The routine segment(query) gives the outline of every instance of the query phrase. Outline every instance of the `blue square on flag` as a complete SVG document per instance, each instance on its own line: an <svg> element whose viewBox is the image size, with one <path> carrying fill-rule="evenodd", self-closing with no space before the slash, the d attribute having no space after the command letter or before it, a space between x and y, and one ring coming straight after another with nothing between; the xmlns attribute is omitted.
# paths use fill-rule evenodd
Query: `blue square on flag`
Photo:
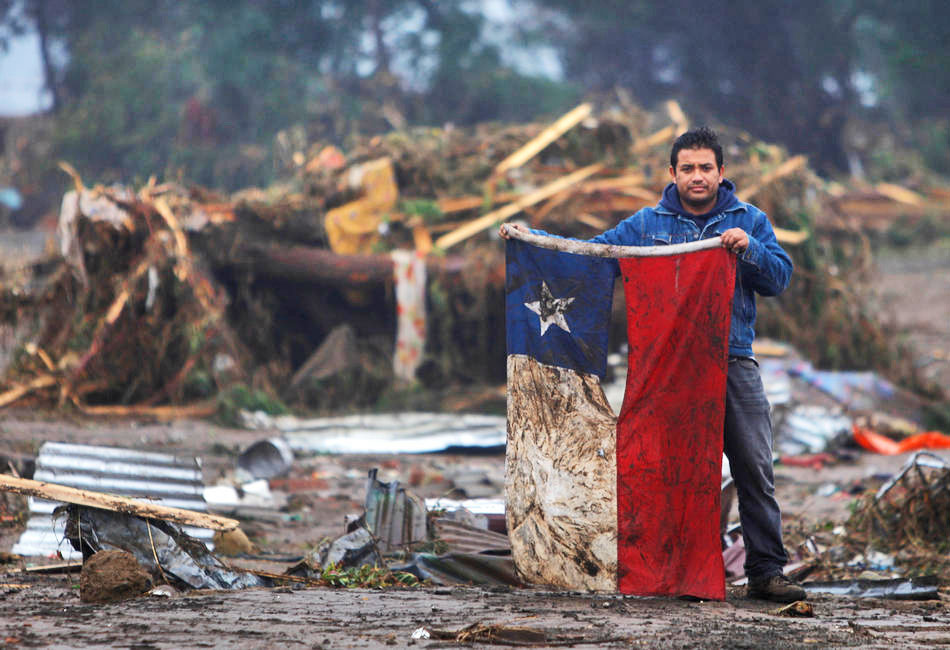
<svg viewBox="0 0 950 650"><path fill-rule="evenodd" d="M506 309L507 353L531 356L541 363L596 375L602 379L606 371L607 344L616 265L613 259L566 253L541 248L513 239L506 241Z"/></svg>

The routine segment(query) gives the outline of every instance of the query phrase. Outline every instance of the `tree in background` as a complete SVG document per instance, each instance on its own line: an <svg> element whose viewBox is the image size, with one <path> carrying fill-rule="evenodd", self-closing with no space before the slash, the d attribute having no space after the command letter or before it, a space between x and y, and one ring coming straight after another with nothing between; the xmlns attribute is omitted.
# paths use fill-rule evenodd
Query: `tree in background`
<svg viewBox="0 0 950 650"><path fill-rule="evenodd" d="M876 0L873 4L878 21L867 25L866 38L875 60L880 61L880 78L882 94L887 102L890 116L897 126L905 125L904 132L911 131L910 138L930 167L944 174L950 174L950 74L950 4L941 0L918 0L906 4ZM907 129L906 125L913 125L913 130Z"/></svg>
<svg viewBox="0 0 950 650"><path fill-rule="evenodd" d="M648 104L674 97L687 107L694 118L740 126L765 139L786 143L792 150L809 152L824 169L845 169L846 161L839 137L848 113L859 108L852 78L858 62L855 57L855 24L861 14L858 1L808 0L792 3L779 0L716 3L679 0L657 3L646 0L602 0L580 4L564 0L531 3L540 20L552 26L569 78L584 79L586 88L605 89L617 84L632 89L635 97Z"/></svg>
<svg viewBox="0 0 950 650"><path fill-rule="evenodd" d="M502 64L496 46L484 42L482 13L462 0L272 1L234 0L1 0L0 25L35 29L41 38L47 85L55 98L58 154L98 181L127 181L152 175L182 175L198 183L231 189L267 181L273 170L268 152L276 131L300 123L341 144L352 129L384 130L414 122L471 122L490 119L527 120L541 112L560 111L578 97L568 85L519 75Z"/></svg>
<svg viewBox="0 0 950 650"><path fill-rule="evenodd" d="M268 152L276 132L297 124L311 136L344 145L350 131L380 131L409 124L533 119L567 109L584 93L625 87L647 106L676 97L696 120L728 123L810 155L813 166L830 173L848 170L849 126L856 117L889 118L893 126L928 120L918 145L949 170L950 130L947 126L950 3L935 0L899 4L882 0L735 0L725 3L635 0L506 0L489 5L459 0L0 0L0 43L25 28L38 31L47 84L54 98L59 153L100 181L182 173L196 182L229 189L266 181L273 169ZM534 46L558 52L561 73L526 75L511 63L512 55L528 56ZM497 36L498 20L515 36L502 43ZM491 25L485 7L507 7Z"/></svg>

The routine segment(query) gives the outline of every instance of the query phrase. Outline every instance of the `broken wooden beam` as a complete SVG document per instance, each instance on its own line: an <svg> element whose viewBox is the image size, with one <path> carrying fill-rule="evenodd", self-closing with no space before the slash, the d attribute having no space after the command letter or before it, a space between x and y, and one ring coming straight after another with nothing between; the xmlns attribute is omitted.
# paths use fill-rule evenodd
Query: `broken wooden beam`
<svg viewBox="0 0 950 650"><path fill-rule="evenodd" d="M636 140L631 146L632 153L640 153L653 147L660 144L666 143L673 139L676 135L676 128L673 124L661 129L653 134L641 139Z"/></svg>
<svg viewBox="0 0 950 650"><path fill-rule="evenodd" d="M184 509L153 504L120 496L74 488L62 485L14 477L0 474L0 491L12 492L23 495L117 512L149 519L168 521L181 525L225 531L237 528L239 522L233 519Z"/></svg>
<svg viewBox="0 0 950 650"><path fill-rule="evenodd" d="M214 399L193 404L154 406L148 404L132 405L87 405L75 401L76 405L84 414L98 416L145 417L163 421L171 421L180 419L209 417L215 414L218 409L218 404ZM186 372L187 364L182 370Z"/></svg>
<svg viewBox="0 0 950 650"><path fill-rule="evenodd" d="M924 206L927 203L923 196L902 186L890 183L879 183L873 187L879 193L897 202L918 207Z"/></svg>
<svg viewBox="0 0 950 650"><path fill-rule="evenodd" d="M438 199L437 204L441 213L446 214L481 208L488 203L490 197L484 196L464 196L460 197ZM512 192L506 192L494 195L493 200L496 204L506 203L517 199L522 195Z"/></svg>
<svg viewBox="0 0 950 650"><path fill-rule="evenodd" d="M50 375L42 375L23 385L18 385L0 394L0 408L4 407L16 401L25 395L38 389L56 385L58 382L56 378Z"/></svg>
<svg viewBox="0 0 950 650"><path fill-rule="evenodd" d="M772 227L777 240L783 244L796 245L801 243L808 239L810 235L808 231L802 230L795 231L776 227Z"/></svg>
<svg viewBox="0 0 950 650"><path fill-rule="evenodd" d="M666 102L665 106L670 117L674 124L676 136L680 135L689 129L689 122L679 103L675 100L670 99Z"/></svg>
<svg viewBox="0 0 950 650"><path fill-rule="evenodd" d="M797 155L785 161L773 170L761 177L758 182L746 189L736 192L738 198L743 201L747 201L768 185L797 171L805 168L807 161L806 157L802 155Z"/></svg>
<svg viewBox="0 0 950 650"><path fill-rule="evenodd" d="M588 117L592 111L592 106L588 103L583 103L564 115L547 127L539 134L506 158L496 166L493 172L493 176L499 176L512 169L519 167L532 158L566 132Z"/></svg>
<svg viewBox="0 0 950 650"><path fill-rule="evenodd" d="M460 242L499 223L531 206L536 204L580 182L604 168L603 164L597 163L578 170L566 176L560 178L530 193L511 203L488 213L437 239L435 243L435 247L443 250Z"/></svg>

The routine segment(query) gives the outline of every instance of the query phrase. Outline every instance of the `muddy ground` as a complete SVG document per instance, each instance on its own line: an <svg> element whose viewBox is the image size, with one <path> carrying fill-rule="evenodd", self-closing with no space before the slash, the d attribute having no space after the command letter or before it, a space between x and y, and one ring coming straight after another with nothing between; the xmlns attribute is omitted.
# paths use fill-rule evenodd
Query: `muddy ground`
<svg viewBox="0 0 950 650"><path fill-rule="evenodd" d="M546 645L580 647L907 647L950 644L949 591L942 587L939 601L908 602L813 595L814 618L788 618L775 614L778 605L744 598L744 587L730 586L725 602L704 602L555 591L546 588L430 587L385 590L284 587L233 592L180 593L169 598L150 596L110 605L90 605L79 602L79 574L41 575L23 572L23 560L0 564L0 645L12 647L92 647L166 648L185 647L434 647L459 645L438 636L478 624L522 627L546 633ZM241 526L262 551L287 556L302 555L324 538L340 534L344 515L361 511L367 469L381 467L381 479L408 482L423 496L439 496L451 490L450 476L460 468L482 470L490 483L503 473L503 455L468 456L429 454L408 456L321 456L298 460L297 474L314 479L309 489L290 496L287 517L248 519ZM187 421L164 424L109 420L70 420L31 412L0 410L0 454L15 459L34 455L42 441L53 440L191 453L202 457L206 483L214 483L232 471L237 453L268 432L226 429L203 422ZM883 258L882 294L935 378L950 378L950 365L945 358L950 337L950 257L940 248ZM851 460L817 469L776 466L776 486L790 540L796 531L821 522L843 523L852 499L848 486L874 487L903 464L907 456L883 457L855 451ZM0 552L8 552L22 530L23 519L0 522ZM0 494L0 510L25 511L25 498ZM411 638L420 627L432 636L428 639ZM477 639L467 644L485 648L491 643ZM270 569L280 569L280 563L264 562ZM841 488L830 495L829 483Z"/></svg>
<svg viewBox="0 0 950 650"><path fill-rule="evenodd" d="M182 593L170 598L144 597L116 604L90 605L79 602L79 574L41 575L22 573L23 561L0 566L0 641L15 647L281 647L285 646L374 648L385 645L434 647L456 643L438 639L412 640L413 630L456 631L478 623L525 627L546 632L550 644L583 647L642 645L649 647L722 646L728 647L901 646L950 643L950 615L946 601L904 602L822 596L812 597L815 618L792 619L775 615L778 605L744 598L744 587L730 587L726 602L701 602L552 591L544 588L432 587L381 590L285 587L238 592ZM367 469L379 466L383 479L413 482L422 496L436 496L452 489L445 478L461 467L482 470L487 477L499 477L505 461L502 455L467 456L427 454L407 456L324 456L301 459L295 474L317 478L312 489L292 495L288 520L248 519L241 526L262 551L288 556L302 555L323 537L341 534L343 514L360 512ZM0 426L4 453L31 454L42 440L124 445L150 449L193 453L202 457L207 483L228 475L238 452L262 436L261 432L226 429L200 422L149 424L129 422L62 422L26 413L6 414ZM777 466L776 484L789 532L822 521L845 521L851 497L844 490L822 497L819 489L828 484L875 486L877 476L895 471L906 458L857 453L854 460L819 469ZM19 525L0 527L0 551L9 551L21 529ZM280 563L236 559L233 564L282 571ZM4 496L8 509L15 510L22 497Z"/></svg>

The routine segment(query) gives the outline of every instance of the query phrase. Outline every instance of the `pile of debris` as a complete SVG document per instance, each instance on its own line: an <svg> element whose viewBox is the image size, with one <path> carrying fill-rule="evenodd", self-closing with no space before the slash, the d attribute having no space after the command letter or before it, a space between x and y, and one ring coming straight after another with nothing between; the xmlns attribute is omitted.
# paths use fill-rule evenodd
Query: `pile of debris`
<svg viewBox="0 0 950 650"><path fill-rule="evenodd" d="M164 590L159 595L194 589L228 590L284 584L348 587L389 587L469 583L521 586L503 527L503 514L492 519L443 500L424 501L397 480L385 483L377 479L377 468L368 473L363 513L347 515L343 534L323 541L304 557L287 557L259 550L239 527L239 521L217 513L232 511L250 521L262 516L279 514L275 508L243 506L257 483L263 483L262 497L270 494L268 477L277 485L293 488L294 480L284 479L294 459L280 438L259 441L238 458L238 474L248 479L237 502L220 501L222 485L200 491L200 459L137 450L46 442L40 451L33 480L0 473L0 492L30 496L30 522L12 551L18 556L61 560L60 564L42 564L45 571L81 569L80 596L84 602L109 602ZM287 568L281 572L247 566L257 561ZM111 494L119 489L136 497Z"/></svg>
<svg viewBox="0 0 950 650"><path fill-rule="evenodd" d="M225 382L240 374L239 361L245 357L225 318L226 295L200 266L180 223L162 195L162 187L149 184L136 194L123 189L86 189L73 171L77 189L64 195L59 226L61 263L55 266L34 296L24 296L13 289L3 295L20 308L11 308L12 316L31 320L31 336L6 370L6 390L0 396L0 407L14 402L58 404L69 402L85 412L95 414L210 415L217 407L211 399ZM168 405L190 404L188 409L171 409Z"/></svg>
<svg viewBox="0 0 950 650"><path fill-rule="evenodd" d="M897 562L913 574L944 573L950 566L947 559L948 543L950 539L950 466L943 458L928 452L916 452L898 473L878 489L876 493L863 495L846 525L848 548L866 557L882 557L885 564L892 565Z"/></svg>
<svg viewBox="0 0 950 650"><path fill-rule="evenodd" d="M654 204L667 182L669 144L689 123L679 106L669 101L665 113L649 114L618 94L599 114L586 102L550 124L407 130L356 139L348 153L318 141L279 136L294 177L267 190L247 189L228 198L203 189L150 182L140 189L85 187L72 169L76 189L64 197L59 229L61 259L37 269L36 288L4 287L0 297L3 319L30 323L0 386L0 407L9 404L75 405L86 412L176 415L212 412L215 398L234 386L244 386L314 410L372 406L395 387L420 383L429 389L504 383L504 249L492 235L498 223L514 217L558 234L586 238L612 226L642 206ZM793 343L808 358L826 367L864 367L873 360L876 369L905 380L892 338L874 310L865 272L871 263L863 216L870 209L878 225L936 210L950 215L947 196L892 186L848 190L817 179L804 159L730 129L721 129L730 178L738 184L740 198L753 201L768 211L799 269L791 290L779 299L762 303L761 333ZM622 306L617 306L617 328L622 331Z"/></svg>
<svg viewBox="0 0 950 650"><path fill-rule="evenodd" d="M851 514L844 523L822 521L806 525L800 518L798 526L786 531L785 542L791 550L792 561L785 571L799 580L807 580L806 588L848 595L905 599L936 597L937 589L950 569L946 554L950 520L947 513L950 505L950 466L944 458L927 451L918 451L911 456L896 473L870 477L841 488L840 496L853 498L849 507ZM880 484L877 489L869 489L869 484Z"/></svg>

